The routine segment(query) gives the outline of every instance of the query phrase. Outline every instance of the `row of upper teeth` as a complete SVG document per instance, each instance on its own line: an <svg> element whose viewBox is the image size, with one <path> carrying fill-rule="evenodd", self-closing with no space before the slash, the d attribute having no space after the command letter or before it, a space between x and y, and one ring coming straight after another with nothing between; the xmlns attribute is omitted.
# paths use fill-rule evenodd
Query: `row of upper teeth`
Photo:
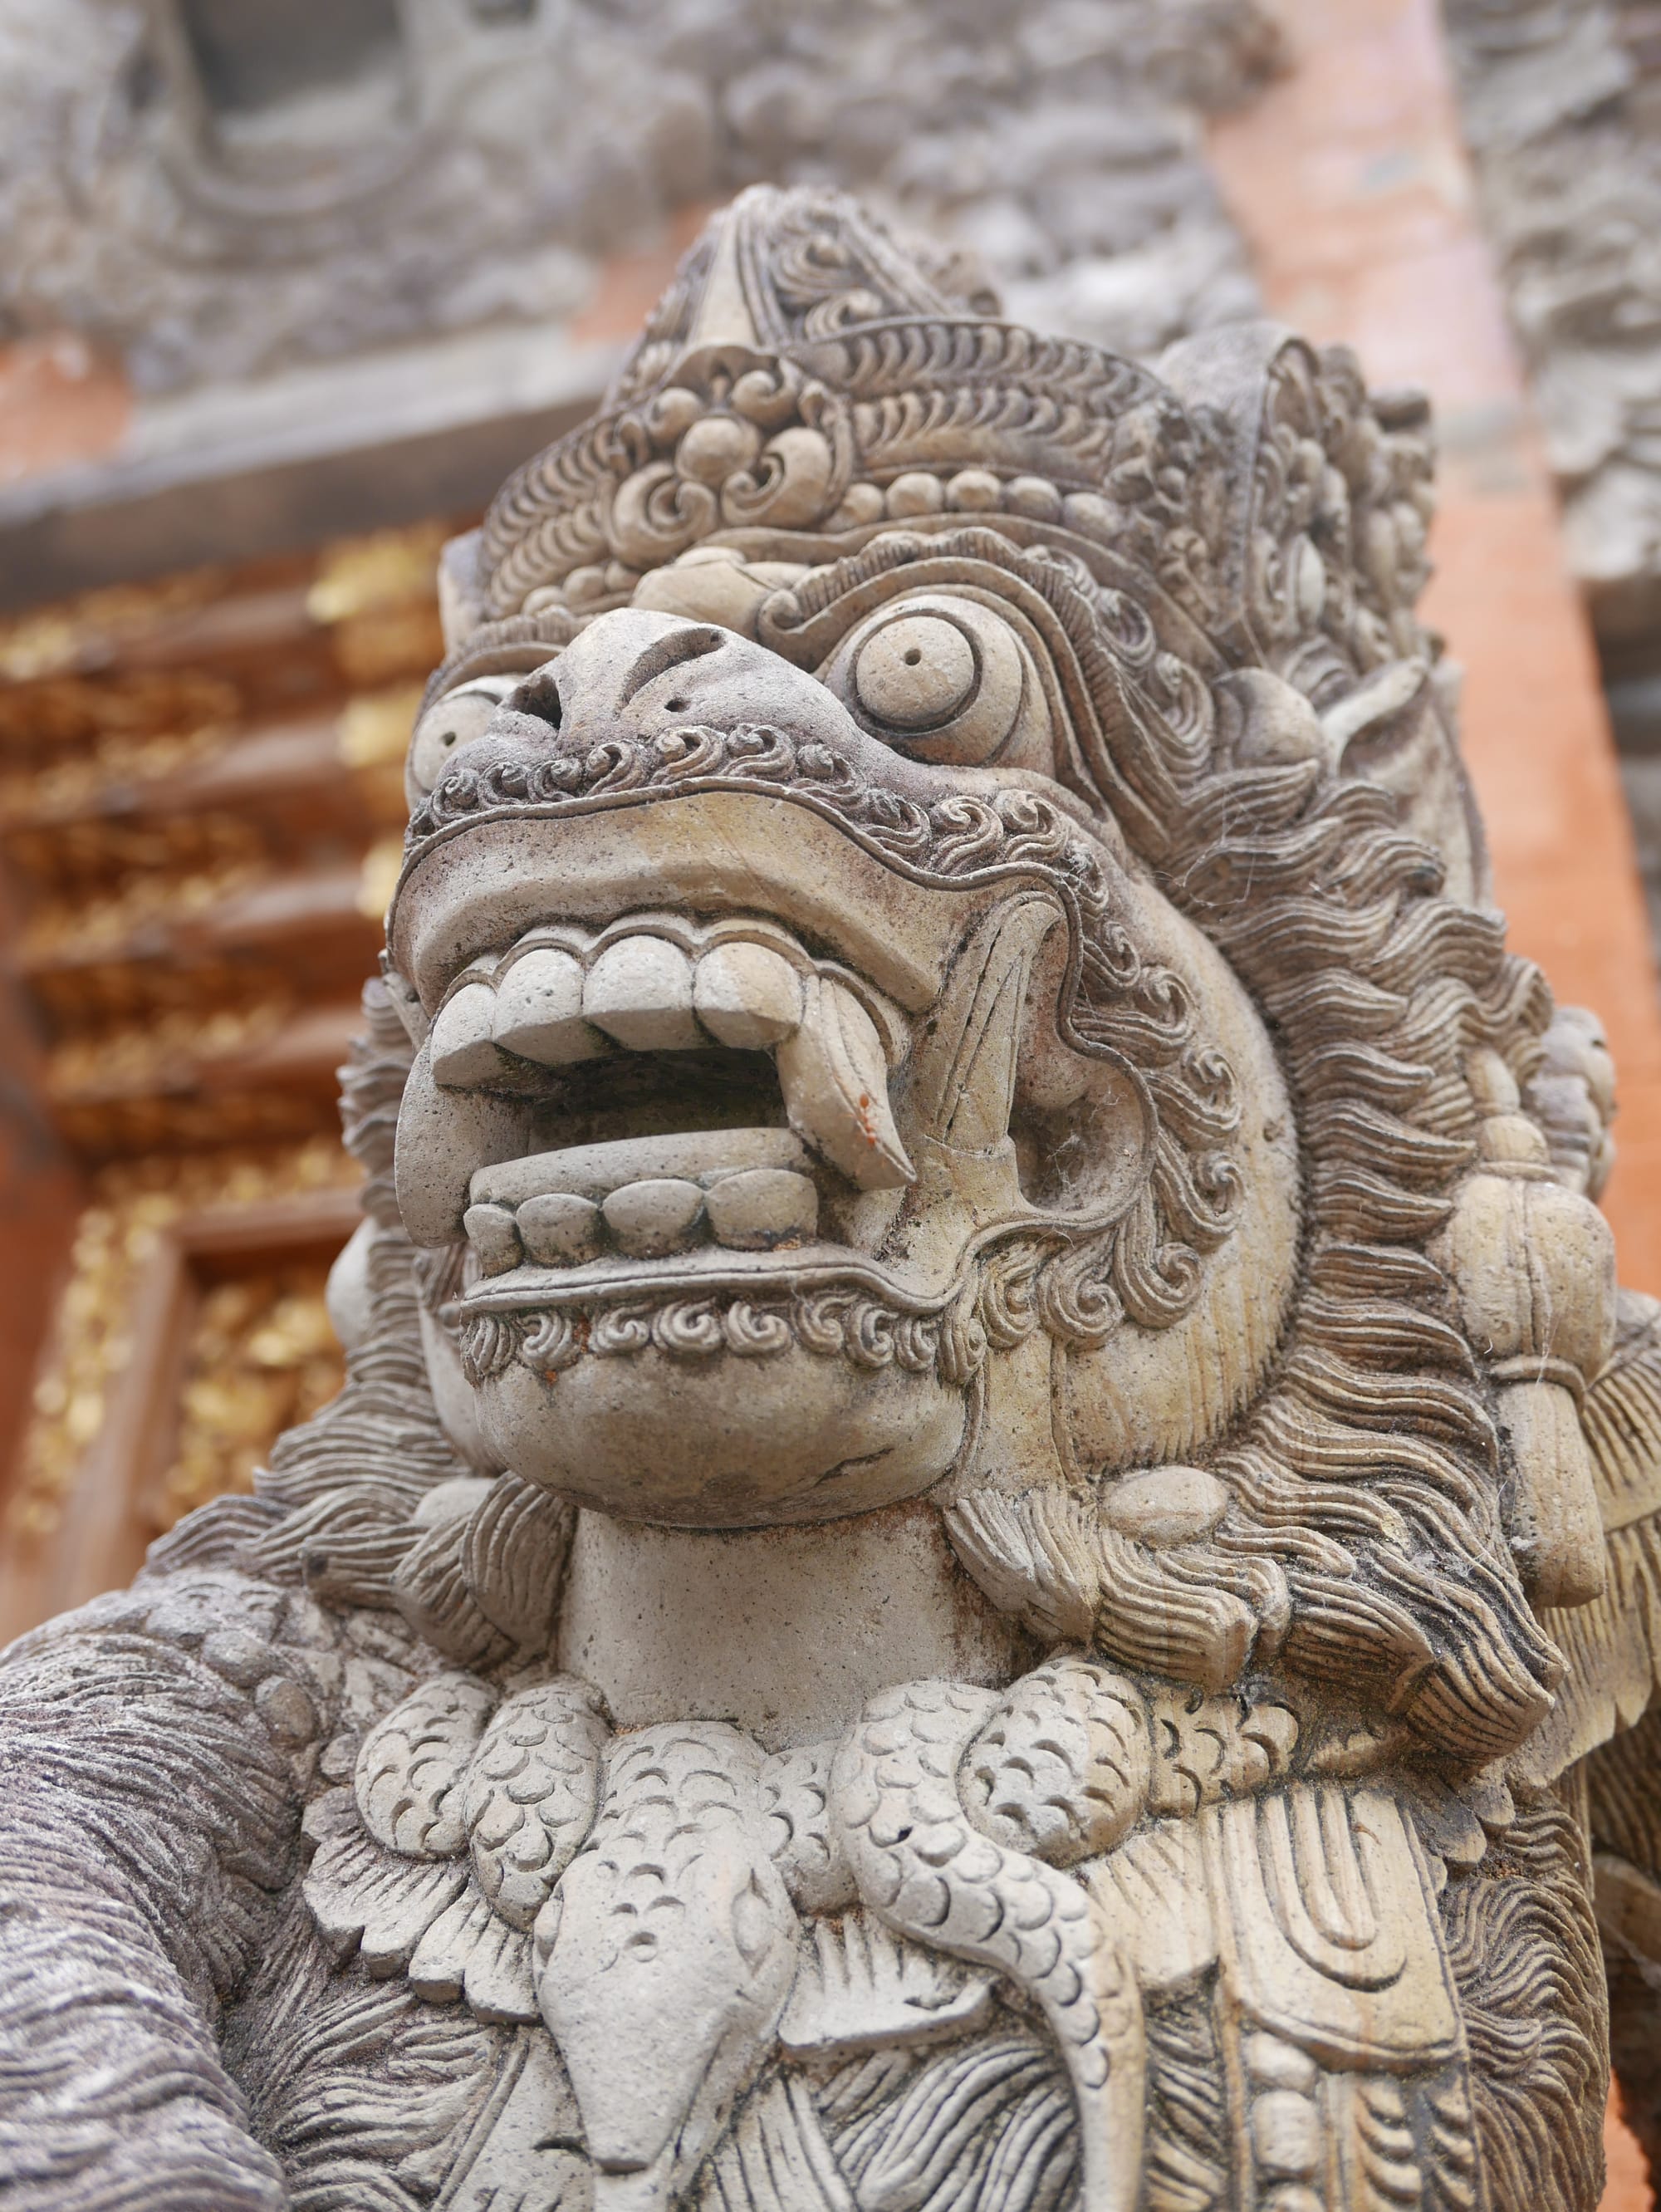
<svg viewBox="0 0 1661 2212"><path fill-rule="evenodd" d="M486 1089L509 1078L517 1064L567 1066L617 1051L671 1051L718 1045L773 1052L788 1118L801 1136L863 1188L892 1188L911 1180L913 1173L894 1124L888 1095L888 1059L882 1032L864 998L779 931L766 943L757 934L715 934L712 943L676 939L659 930L632 928L594 942L563 931L564 942L531 941L517 949L493 975L470 970L447 998L433 1023L430 1042L433 1079L446 1088ZM891 1042L900 1035L899 1019L883 1008Z"/></svg>

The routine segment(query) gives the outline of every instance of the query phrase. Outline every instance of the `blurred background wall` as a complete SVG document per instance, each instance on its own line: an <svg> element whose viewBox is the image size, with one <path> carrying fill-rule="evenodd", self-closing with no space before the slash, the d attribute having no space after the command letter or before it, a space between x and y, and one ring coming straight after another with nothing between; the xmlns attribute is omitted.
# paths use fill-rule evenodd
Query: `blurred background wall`
<svg viewBox="0 0 1661 2212"><path fill-rule="evenodd" d="M1258 313L1358 351L1371 381L1429 392L1443 450L1428 609L1463 669L1466 738L1518 945L1606 1018L1622 1070L1621 1158L1610 1194L1628 1281L1661 1292L1661 1048L1651 938L1661 906L1661 6L1617 0L0 0L0 920L9 952L0 1023L0 1637L130 1574L152 1536L218 1489L245 1486L272 1436L330 1395L339 1376L322 1286L356 1211L333 1090L397 853L400 761L415 692L438 652L433 558L520 459L581 418L709 207L755 178L841 183L979 263L1014 317L1145 356L1193 328ZM1403 508L1377 556L1412 567L1426 557L1422 520ZM1651 2201L1618 2131L1609 2207Z"/></svg>

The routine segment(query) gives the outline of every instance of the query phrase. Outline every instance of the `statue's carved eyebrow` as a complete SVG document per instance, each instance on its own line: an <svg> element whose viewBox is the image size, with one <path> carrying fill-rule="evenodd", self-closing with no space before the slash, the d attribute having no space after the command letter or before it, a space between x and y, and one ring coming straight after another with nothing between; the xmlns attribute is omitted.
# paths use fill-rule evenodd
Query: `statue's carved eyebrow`
<svg viewBox="0 0 1661 2212"><path fill-rule="evenodd" d="M641 690L670 669L719 650L724 641L724 633L712 627L701 627L673 632L642 653L618 699L618 708L625 708Z"/></svg>

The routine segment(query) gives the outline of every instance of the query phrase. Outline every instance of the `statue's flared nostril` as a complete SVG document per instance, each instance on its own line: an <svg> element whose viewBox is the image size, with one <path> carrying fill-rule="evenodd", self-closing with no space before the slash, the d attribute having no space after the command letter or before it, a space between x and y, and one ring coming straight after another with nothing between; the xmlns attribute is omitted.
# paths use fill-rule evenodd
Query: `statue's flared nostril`
<svg viewBox="0 0 1661 2212"><path fill-rule="evenodd" d="M563 720L563 707L554 669L551 665L536 669L521 683L505 702L509 708L541 720L552 729L560 729Z"/></svg>
<svg viewBox="0 0 1661 2212"><path fill-rule="evenodd" d="M693 726L718 732L764 726L787 731L795 743L820 742L839 752L868 743L840 700L814 676L761 644L714 625L632 606L601 614L534 673L508 703L554 725L555 709L539 702L538 686L556 679L563 719L555 726L561 748L603 741L624 731L653 739ZM521 726L520 739L535 749L535 732ZM502 733L508 734L512 714L503 719Z"/></svg>

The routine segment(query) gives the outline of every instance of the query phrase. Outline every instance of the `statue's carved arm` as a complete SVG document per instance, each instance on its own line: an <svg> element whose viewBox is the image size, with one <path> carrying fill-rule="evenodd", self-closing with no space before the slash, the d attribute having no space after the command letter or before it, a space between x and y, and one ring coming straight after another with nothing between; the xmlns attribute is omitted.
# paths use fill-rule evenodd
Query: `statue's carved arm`
<svg viewBox="0 0 1661 2212"><path fill-rule="evenodd" d="M0 2156L9 2201L40 2212L164 2203L173 2212L261 2212L288 2202L278 2164L250 2136L243 2099L220 2061L215 2021L269 1931L277 1893L292 1870L298 1808L295 1767L316 1731L330 1656L282 1641L290 1609L277 1592L233 1575L143 1580L129 1594L99 1601L14 1647L0 1675Z"/></svg>

